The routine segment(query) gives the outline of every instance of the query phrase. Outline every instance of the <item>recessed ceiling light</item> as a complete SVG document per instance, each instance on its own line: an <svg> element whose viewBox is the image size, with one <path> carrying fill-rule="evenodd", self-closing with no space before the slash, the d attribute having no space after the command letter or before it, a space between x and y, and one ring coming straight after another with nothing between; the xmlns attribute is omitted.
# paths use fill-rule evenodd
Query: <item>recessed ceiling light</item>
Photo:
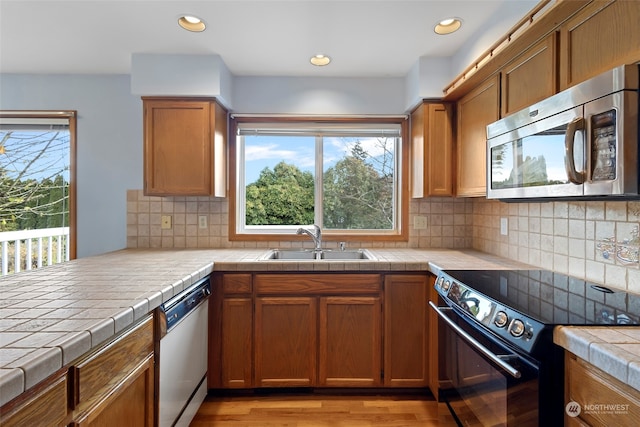
<svg viewBox="0 0 640 427"><path fill-rule="evenodd" d="M205 30L206 26L204 22L199 18L192 15L185 15L178 18L178 23L183 29L194 32L201 32Z"/></svg>
<svg viewBox="0 0 640 427"><path fill-rule="evenodd" d="M311 65L312 64L316 66L324 66L328 65L331 61L330 57L327 56L322 54L317 54L310 58Z"/></svg>
<svg viewBox="0 0 640 427"><path fill-rule="evenodd" d="M442 20L435 26L434 30L437 34L444 35L452 33L456 31L460 28L462 23L461 19L457 18L448 18Z"/></svg>

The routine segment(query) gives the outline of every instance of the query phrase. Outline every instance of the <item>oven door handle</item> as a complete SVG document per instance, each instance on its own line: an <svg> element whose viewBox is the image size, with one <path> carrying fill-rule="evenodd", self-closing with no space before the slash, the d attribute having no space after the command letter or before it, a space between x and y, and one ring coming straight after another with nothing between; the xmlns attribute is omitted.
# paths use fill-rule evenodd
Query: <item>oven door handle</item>
<svg viewBox="0 0 640 427"><path fill-rule="evenodd" d="M451 307L439 307L431 301L429 301L429 305L435 310L439 317L445 321L448 325L470 345L506 371L515 378L520 378L522 373L504 360L500 356L496 355L480 343L460 327L445 314L444 315L443 310L451 310Z"/></svg>

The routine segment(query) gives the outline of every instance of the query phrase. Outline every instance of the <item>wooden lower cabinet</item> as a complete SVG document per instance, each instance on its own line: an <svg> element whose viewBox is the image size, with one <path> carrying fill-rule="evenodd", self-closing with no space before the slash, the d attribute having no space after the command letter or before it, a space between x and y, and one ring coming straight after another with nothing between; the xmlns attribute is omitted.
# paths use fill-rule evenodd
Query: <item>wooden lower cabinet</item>
<svg viewBox="0 0 640 427"><path fill-rule="evenodd" d="M149 355L126 379L115 388L110 391L108 395L102 396L103 401L91 408L71 424L73 426L82 427L86 426L99 427L124 426L128 425L135 426L154 426L154 412L153 397L154 383L154 364L153 355Z"/></svg>
<svg viewBox="0 0 640 427"><path fill-rule="evenodd" d="M224 387L235 388L247 388L253 386L252 379L252 321L253 303L250 297L238 297L234 298L225 298L222 303L222 317L225 321L222 325L222 347L223 351L222 358L222 383Z"/></svg>
<svg viewBox="0 0 640 427"><path fill-rule="evenodd" d="M47 425L54 426L65 426L69 422L67 402L68 387L67 374L66 370L63 370L25 394L19 397L14 401L8 403L0 409L0 426L5 427L18 427L42 425L44 420L47 420Z"/></svg>
<svg viewBox="0 0 640 427"><path fill-rule="evenodd" d="M565 412L565 425L572 426L610 426L628 427L640 425L640 394L636 390L569 352L565 352L565 403L574 402L581 406L579 413L572 412L578 416L570 416Z"/></svg>
<svg viewBox="0 0 640 427"><path fill-rule="evenodd" d="M385 275L384 292L384 341L384 385L390 387L423 387L428 385L429 374L428 332L428 317L429 313L427 279L426 274L407 275L403 274Z"/></svg>
<svg viewBox="0 0 640 427"><path fill-rule="evenodd" d="M258 297L255 301L255 383L256 387L308 387L316 385L317 344L317 306L316 299L312 297Z"/></svg>
<svg viewBox="0 0 640 427"><path fill-rule="evenodd" d="M341 297L320 297L319 348L319 386L336 387L376 387L381 385L381 303L379 297Z"/></svg>
<svg viewBox="0 0 640 427"><path fill-rule="evenodd" d="M217 273L213 281L224 291L212 296L209 380L209 388L344 387L425 387L429 381L428 368L427 275L423 273L396 274L358 273Z"/></svg>
<svg viewBox="0 0 640 427"><path fill-rule="evenodd" d="M20 426L68 426L76 427L125 426L154 427L155 416L154 407L155 381L154 330L152 314L112 340L89 353L36 386L0 408L0 423L1 427Z"/></svg>
<svg viewBox="0 0 640 427"><path fill-rule="evenodd" d="M73 384L70 402L73 412L71 425L79 427L90 426L134 425L152 427L154 423L154 350L153 317L150 315L128 331L71 366L69 374Z"/></svg>

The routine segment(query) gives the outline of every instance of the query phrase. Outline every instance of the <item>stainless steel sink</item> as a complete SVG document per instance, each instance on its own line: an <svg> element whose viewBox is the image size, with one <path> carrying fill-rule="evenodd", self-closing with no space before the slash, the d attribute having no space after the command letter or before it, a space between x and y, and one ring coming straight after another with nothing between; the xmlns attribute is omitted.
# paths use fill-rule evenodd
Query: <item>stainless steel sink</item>
<svg viewBox="0 0 640 427"><path fill-rule="evenodd" d="M311 260L315 259L315 252L312 250L290 249L270 249L266 254L261 257L262 260Z"/></svg>
<svg viewBox="0 0 640 427"><path fill-rule="evenodd" d="M322 258L328 260L370 260L374 259L374 258L369 251L362 249L355 250L324 250L322 253Z"/></svg>
<svg viewBox="0 0 640 427"><path fill-rule="evenodd" d="M339 260L343 261L348 260L375 260L375 258L369 251L364 249L350 250L322 250L320 253L320 259L316 259L316 254L314 250L310 249L269 249L259 260L303 260L324 261Z"/></svg>

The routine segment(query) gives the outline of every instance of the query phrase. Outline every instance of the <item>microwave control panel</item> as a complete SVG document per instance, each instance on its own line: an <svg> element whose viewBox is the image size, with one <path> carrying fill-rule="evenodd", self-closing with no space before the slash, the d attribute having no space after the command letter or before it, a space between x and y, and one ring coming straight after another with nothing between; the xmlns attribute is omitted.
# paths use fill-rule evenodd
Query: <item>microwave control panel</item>
<svg viewBox="0 0 640 427"><path fill-rule="evenodd" d="M617 149L616 126L616 110L611 110L606 112L591 116L591 162L592 166L591 171L591 181L607 181L616 179Z"/></svg>

